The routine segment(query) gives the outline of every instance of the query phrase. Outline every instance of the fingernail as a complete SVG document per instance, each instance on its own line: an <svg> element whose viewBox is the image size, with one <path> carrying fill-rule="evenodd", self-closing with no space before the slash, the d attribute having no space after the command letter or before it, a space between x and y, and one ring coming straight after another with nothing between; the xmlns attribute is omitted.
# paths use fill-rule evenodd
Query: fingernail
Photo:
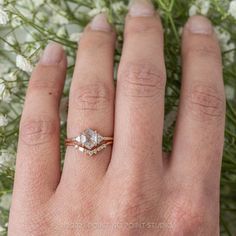
<svg viewBox="0 0 236 236"><path fill-rule="evenodd" d="M107 18L105 14L103 13L96 15L93 19L90 25L90 27L92 30L99 31L104 31L108 32L112 30L111 26L107 20Z"/></svg>
<svg viewBox="0 0 236 236"><path fill-rule="evenodd" d="M208 35L212 34L213 30L213 29L212 25L208 19L202 16L192 16L188 21L186 26L190 31L191 32L195 34L204 34Z"/></svg>
<svg viewBox="0 0 236 236"><path fill-rule="evenodd" d="M59 44L55 43L51 43L49 44L48 44L44 51L42 56L40 60L40 64L49 65L57 64L62 60L63 50L61 46Z"/></svg>
<svg viewBox="0 0 236 236"><path fill-rule="evenodd" d="M129 8L129 15L134 17L145 16L150 16L154 15L155 10L153 5L151 1L152 0L131 0Z"/></svg>

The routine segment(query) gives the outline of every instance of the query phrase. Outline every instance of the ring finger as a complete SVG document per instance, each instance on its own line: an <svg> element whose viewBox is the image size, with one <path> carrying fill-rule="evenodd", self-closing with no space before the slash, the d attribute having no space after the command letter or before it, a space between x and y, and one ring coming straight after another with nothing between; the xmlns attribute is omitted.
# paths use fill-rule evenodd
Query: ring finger
<svg viewBox="0 0 236 236"><path fill-rule="evenodd" d="M113 136L113 120L114 98L113 71L113 62L115 39L115 34L111 26L108 22L104 14L98 14L93 20L90 25L86 28L80 41L75 69L71 87L70 96L67 133L69 138L75 137L88 128L95 130L103 136ZM73 188L81 183L85 186L89 184L89 182L94 183L104 175L110 160L111 150L111 146L108 146L106 149L97 154L95 159L90 157L76 149L68 146L65 161L61 184L65 183L67 187L71 184Z"/></svg>

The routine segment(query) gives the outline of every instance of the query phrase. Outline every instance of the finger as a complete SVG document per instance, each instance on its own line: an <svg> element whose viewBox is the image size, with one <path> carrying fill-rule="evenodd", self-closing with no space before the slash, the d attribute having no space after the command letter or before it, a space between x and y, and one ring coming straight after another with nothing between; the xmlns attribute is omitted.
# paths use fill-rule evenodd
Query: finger
<svg viewBox="0 0 236 236"><path fill-rule="evenodd" d="M36 203L36 199L44 200L48 198L57 186L60 175L59 131L59 103L64 83L67 62L65 54L61 46L52 42L47 47L40 61L34 70L30 80L25 103L21 121L17 156L15 181L14 188L14 192L17 196L17 201L21 201L22 198L32 198Z"/></svg>
<svg viewBox="0 0 236 236"><path fill-rule="evenodd" d="M87 128L91 128L104 136L113 136L113 130L114 89L113 78L113 59L115 39L115 33L103 13L95 17L90 25L86 29L80 41L77 58L70 94L68 121L68 138L77 136ZM72 147L68 147L63 172L62 181L67 187L71 184L72 186L77 185L82 181L85 185L100 179L104 174L110 160L111 146L91 158Z"/></svg>
<svg viewBox="0 0 236 236"><path fill-rule="evenodd" d="M201 185L207 186L212 189L218 189L220 174L220 168L223 148L224 136L224 126L225 106L224 89L222 75L221 54L217 39L210 22L205 18L201 16L193 16L187 23L184 29L182 46L183 66L183 77L181 93L181 99L176 130L175 133L171 164L176 171L178 176L190 185L194 181L199 181Z"/></svg>
<svg viewBox="0 0 236 236"><path fill-rule="evenodd" d="M164 95L166 75L164 62L163 49L163 32L160 19L155 13L154 9L149 1L135 1L131 6L129 14L126 19L125 32L125 37L121 61L118 74L115 123L115 134L113 152L114 155L111 161L111 165L116 169L123 169L127 167L130 172L132 168L138 168L144 165L148 165L156 169L162 167L162 137L164 110Z"/></svg>

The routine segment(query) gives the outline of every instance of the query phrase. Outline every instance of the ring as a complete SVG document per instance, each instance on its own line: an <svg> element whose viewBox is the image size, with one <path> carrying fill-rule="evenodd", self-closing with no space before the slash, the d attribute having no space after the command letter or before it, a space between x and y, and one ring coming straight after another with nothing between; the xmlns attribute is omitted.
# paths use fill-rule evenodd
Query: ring
<svg viewBox="0 0 236 236"><path fill-rule="evenodd" d="M71 138L67 138L65 141L65 145L68 146L73 146L81 152L87 154L91 156L96 154L104 149L109 145L112 145L113 143L113 137L107 137L100 135L97 131L90 128L89 128L81 132L78 136Z"/></svg>

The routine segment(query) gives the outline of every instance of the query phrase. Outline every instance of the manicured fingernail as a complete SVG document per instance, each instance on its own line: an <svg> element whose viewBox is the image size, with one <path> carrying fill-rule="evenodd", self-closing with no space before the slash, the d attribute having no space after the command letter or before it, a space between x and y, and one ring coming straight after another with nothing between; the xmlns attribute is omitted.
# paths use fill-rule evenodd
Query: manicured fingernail
<svg viewBox="0 0 236 236"><path fill-rule="evenodd" d="M186 26L190 31L191 32L195 34L204 34L208 35L212 34L213 30L213 29L212 25L208 19L202 16L192 16L188 21Z"/></svg>
<svg viewBox="0 0 236 236"><path fill-rule="evenodd" d="M153 5L151 1L152 0L131 0L129 8L129 15L134 17L145 16L150 16L154 15L155 10Z"/></svg>
<svg viewBox="0 0 236 236"><path fill-rule="evenodd" d="M62 45L60 45L56 43L50 43L45 49L39 63L45 65L49 65L58 64L62 59L63 54L63 50L61 46Z"/></svg>
<svg viewBox="0 0 236 236"><path fill-rule="evenodd" d="M104 31L108 32L112 30L111 26L107 20L107 18L105 14L103 13L96 15L93 19L90 25L90 27L92 30L99 31Z"/></svg>

